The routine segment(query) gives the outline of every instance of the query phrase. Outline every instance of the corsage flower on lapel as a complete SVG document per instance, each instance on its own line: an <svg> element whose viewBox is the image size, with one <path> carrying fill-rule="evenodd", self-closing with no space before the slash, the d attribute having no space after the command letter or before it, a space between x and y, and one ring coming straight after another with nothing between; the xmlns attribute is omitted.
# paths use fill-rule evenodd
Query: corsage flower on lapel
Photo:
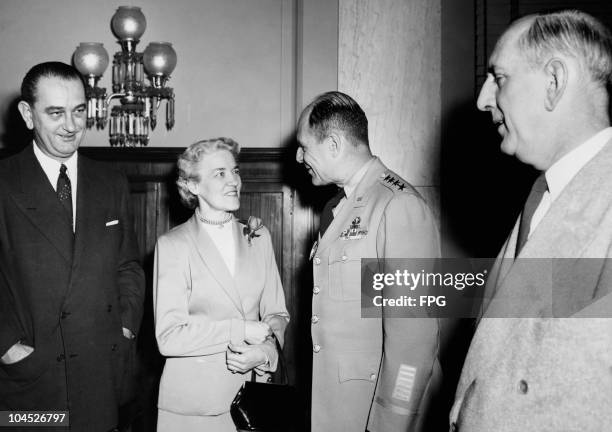
<svg viewBox="0 0 612 432"><path fill-rule="evenodd" d="M249 216L248 220L245 225L247 225L243 229L243 233L247 238L249 246L253 245L252 244L252 238L261 236L255 232L263 227L263 223L261 219L257 217L253 216Z"/></svg>

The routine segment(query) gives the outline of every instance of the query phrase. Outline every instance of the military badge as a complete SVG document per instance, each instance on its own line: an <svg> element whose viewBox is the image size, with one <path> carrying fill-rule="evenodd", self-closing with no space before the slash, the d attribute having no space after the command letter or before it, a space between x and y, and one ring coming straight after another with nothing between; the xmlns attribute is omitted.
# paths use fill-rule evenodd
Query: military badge
<svg viewBox="0 0 612 432"><path fill-rule="evenodd" d="M339 235L342 240L356 240L361 239L366 237L368 233L368 230L361 227L361 219L358 215L351 223L350 228L346 229Z"/></svg>
<svg viewBox="0 0 612 432"><path fill-rule="evenodd" d="M406 188L406 185L398 179L393 176L390 174L381 174L381 177L386 184L387 182L390 186L394 186L397 190L402 191Z"/></svg>

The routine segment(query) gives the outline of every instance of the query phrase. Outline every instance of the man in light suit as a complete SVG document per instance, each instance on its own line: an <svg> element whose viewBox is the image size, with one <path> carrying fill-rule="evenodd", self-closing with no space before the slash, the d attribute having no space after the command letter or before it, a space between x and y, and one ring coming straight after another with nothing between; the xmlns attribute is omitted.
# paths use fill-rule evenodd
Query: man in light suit
<svg viewBox="0 0 612 432"><path fill-rule="evenodd" d="M0 296L3 302L0 322L0 410L31 410L68 411L71 431L109 431L117 427L122 385L129 372L128 361L141 320L144 294L144 276L138 261L138 249L130 215L128 186L124 176L77 154L85 133L86 105L84 86L78 70L59 62L37 64L25 76L18 108L28 128L34 130L34 140L21 153L0 162L0 265L4 273Z"/></svg>
<svg viewBox="0 0 612 432"><path fill-rule="evenodd" d="M320 236L311 253L313 268L312 337L313 349L312 408L312 430L319 432L342 430L380 432L424 430L424 420L428 405L439 386L441 375L439 362L440 340L439 320L426 318L384 318L361 318L361 258L430 258L439 256L439 236L435 221L427 204L413 187L371 154L368 138L367 119L361 107L349 96L340 92L329 92L319 96L302 112L298 125L297 138L299 143L296 158L308 170L314 185L336 184L340 193L328 203L322 214Z"/></svg>
<svg viewBox="0 0 612 432"><path fill-rule="evenodd" d="M612 321L608 318L612 310L610 268L607 261L612 252L612 132L608 113L609 95L607 90L612 74L612 38L609 31L593 17L577 11L561 12L525 17L512 24L499 40L490 59L489 74L478 99L478 109L490 112L502 138L501 150L542 171L513 230L505 243L489 276L483 313L466 358L450 416L451 430L475 432L494 431L608 431L612 422Z"/></svg>

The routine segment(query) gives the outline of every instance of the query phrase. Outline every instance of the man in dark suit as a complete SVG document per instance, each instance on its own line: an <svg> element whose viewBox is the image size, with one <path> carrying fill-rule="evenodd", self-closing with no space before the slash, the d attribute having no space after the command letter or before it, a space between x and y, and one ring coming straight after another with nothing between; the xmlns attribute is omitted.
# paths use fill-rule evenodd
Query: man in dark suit
<svg viewBox="0 0 612 432"><path fill-rule="evenodd" d="M609 260L612 256L612 132L608 110L610 99L608 89L612 76L612 33L593 17L579 11L562 11L519 19L503 34L491 55L489 73L478 98L478 109L489 111L502 139L501 150L542 171L488 278L483 313L464 364L450 417L451 431L488 432L569 431L596 432L609 430L612 422L612 329L612 287Z"/></svg>
<svg viewBox="0 0 612 432"><path fill-rule="evenodd" d="M49 62L33 66L23 80L18 108L28 128L34 131L34 142L17 155L0 161L0 266L4 273L0 289L0 410L46 410L69 411L71 431L108 431L117 427L119 402L122 384L129 372L126 361L141 321L144 292L144 275L138 261L138 250L129 209L128 185L124 176L78 154L77 150L84 138L87 107L83 82L78 72L70 66L59 62Z"/></svg>

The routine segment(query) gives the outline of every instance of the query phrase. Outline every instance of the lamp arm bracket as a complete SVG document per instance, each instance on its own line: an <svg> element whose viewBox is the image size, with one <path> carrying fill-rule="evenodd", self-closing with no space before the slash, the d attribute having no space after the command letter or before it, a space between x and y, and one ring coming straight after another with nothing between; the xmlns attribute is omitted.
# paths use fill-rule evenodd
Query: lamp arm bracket
<svg viewBox="0 0 612 432"><path fill-rule="evenodd" d="M112 93L107 97L105 102L106 106L109 106L112 99L120 97L124 97L127 95L124 93Z"/></svg>

